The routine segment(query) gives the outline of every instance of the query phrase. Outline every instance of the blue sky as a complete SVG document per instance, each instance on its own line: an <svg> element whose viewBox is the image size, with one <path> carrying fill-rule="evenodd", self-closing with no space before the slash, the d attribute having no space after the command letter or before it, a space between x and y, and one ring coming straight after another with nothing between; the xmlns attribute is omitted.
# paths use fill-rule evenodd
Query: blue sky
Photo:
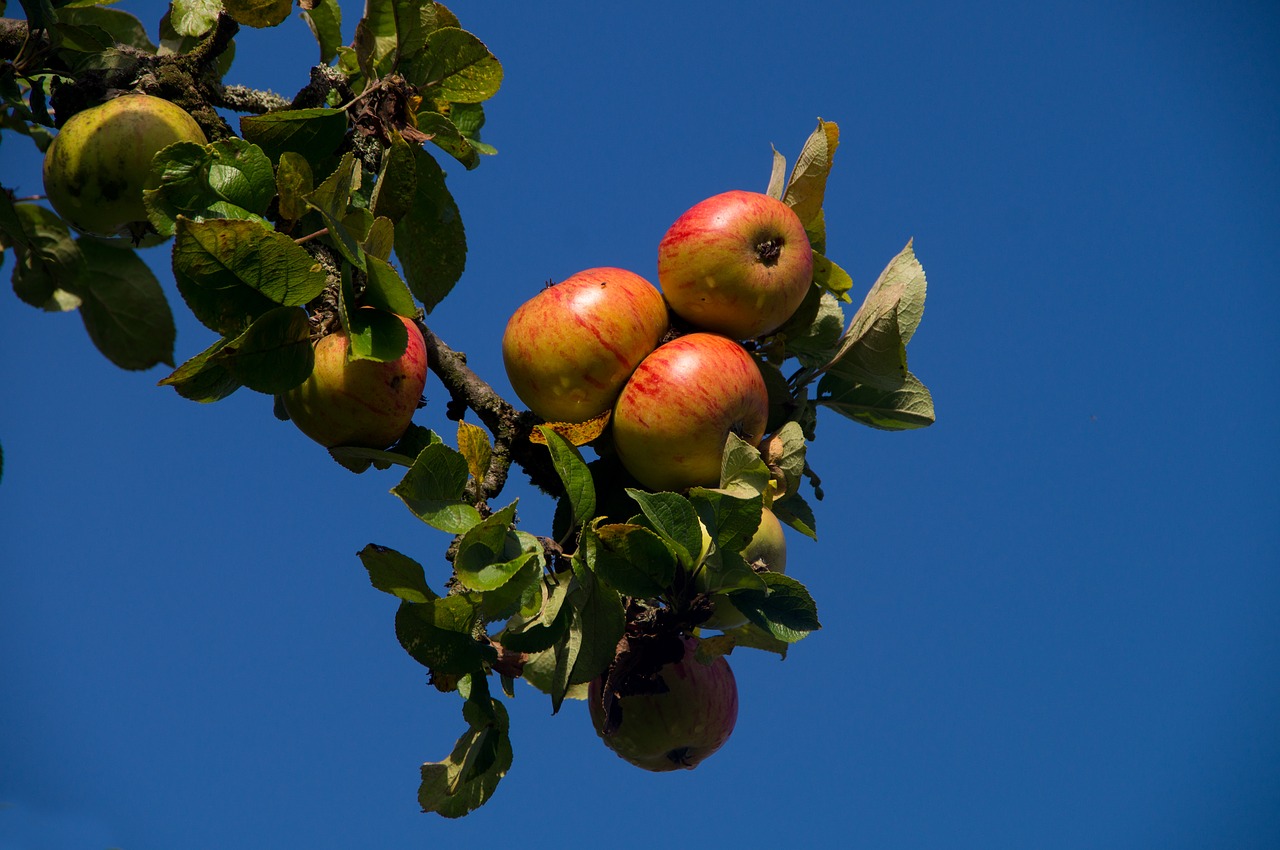
<svg viewBox="0 0 1280 850"><path fill-rule="evenodd" d="M444 757L463 727L455 698L436 693L393 637L394 601L372 589L354 552L374 541L414 554L442 580L445 536L422 525L391 495L392 473L352 476L271 412L270 399L246 390L207 408L154 385L165 372L121 373L93 349L75 315L43 315L0 290L0 436L5 452L0 519L0 848L392 848L486 839L543 848L591 840L622 848L677 841L698 847L1259 848L1280 845L1280 509L1277 431L1280 185L1273 160L1280 134L1280 20L1257 4L1017 3L706 3L662 10L646 4L457 4L454 11L502 59L507 75L484 132L501 153L470 173L449 169L470 241L467 275L428 323L505 392L498 341L508 315L546 281L605 264L654 275L657 240L683 209L720 190L766 186L772 145L792 159L819 117L839 123L843 136L826 199L830 254L864 291L910 237L929 277L926 316L910 347L911 367L933 390L939 422L925 431L887 435L826 415L808 457L824 480L817 544L792 536L788 569L814 592L824 626L785 659L735 652L742 711L732 741L695 771L654 776L629 767L598 743L580 702L551 717L548 699L524 686L510 703L516 762L489 805L457 823L416 811L417 765ZM303 23L292 19L276 31L244 34L230 80L293 93L316 54ZM22 139L4 141L2 183L39 192L38 159ZM419 422L450 434L441 386L431 378ZM178 357L202 351L211 334L179 311ZM549 504L518 485L523 528L549 522ZM161 4L129 4L154 28ZM345 3L348 39L360 4Z"/></svg>

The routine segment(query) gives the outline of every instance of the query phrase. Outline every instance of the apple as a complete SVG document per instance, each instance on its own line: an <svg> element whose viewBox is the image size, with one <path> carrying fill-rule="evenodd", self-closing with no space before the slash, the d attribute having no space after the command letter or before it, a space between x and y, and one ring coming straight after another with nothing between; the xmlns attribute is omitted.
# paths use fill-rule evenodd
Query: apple
<svg viewBox="0 0 1280 850"><path fill-rule="evenodd" d="M103 237L140 237L150 229L142 196L154 154L179 140L205 144L207 140L199 125L185 110L165 100L144 94L126 94L76 114L66 121L46 152L43 167L44 190L55 211L80 232Z"/></svg>
<svg viewBox="0 0 1280 850"><path fill-rule="evenodd" d="M741 553L744 560L750 566L761 564L772 572L786 573L786 543L783 525L769 508L763 508L759 526ZM702 628L723 631L744 625L748 620L732 602L732 595L727 593L713 593L711 597L713 612L710 618L700 624ZM705 569L699 572L699 583L705 591L706 573Z"/></svg>
<svg viewBox="0 0 1280 850"><path fill-rule="evenodd" d="M605 714L603 700L604 676L593 680L588 687L589 713L597 732L608 747L629 763L651 771L659 772L693 768L719 749L730 737L736 722L738 707L738 693L732 671L723 655L708 664L701 664L694 656L699 642L694 638L684 637L684 658L662 668L658 674L668 689L665 693L628 695L620 698L621 721L617 729L608 735L604 732Z"/></svg>
<svg viewBox="0 0 1280 850"><path fill-rule="evenodd" d="M793 210L781 201L760 193L736 190L719 194L700 202L680 216L661 239L658 254L658 283L673 312L697 327L740 339L757 338L782 326L800 306L813 281L813 253L803 225Z"/></svg>
<svg viewBox="0 0 1280 850"><path fill-rule="evenodd" d="M510 381L518 397L538 416L552 422L584 422L610 409L632 371L658 344L668 328L668 312L661 294L647 279L624 269L604 267L585 270L545 289L518 308L507 323L502 342L503 361Z"/></svg>
<svg viewBox="0 0 1280 850"><path fill-rule="evenodd" d="M613 441L622 464L643 486L651 490L679 490L694 486L718 486L724 446L731 431L754 446L763 438L768 412L767 388L754 359L736 341L710 333L691 333L662 344L640 363L622 390L615 405L612 418Z"/></svg>
<svg viewBox="0 0 1280 850"><path fill-rule="evenodd" d="M282 394L283 404L291 419L303 433L325 447L350 446L383 449L395 443L408 427L417 408L425 384L428 359L423 337L415 322L399 316L406 328L408 339L404 354L396 360L384 362L348 358L349 340L344 331L322 337L315 345L315 363L311 376L300 385Z"/></svg>

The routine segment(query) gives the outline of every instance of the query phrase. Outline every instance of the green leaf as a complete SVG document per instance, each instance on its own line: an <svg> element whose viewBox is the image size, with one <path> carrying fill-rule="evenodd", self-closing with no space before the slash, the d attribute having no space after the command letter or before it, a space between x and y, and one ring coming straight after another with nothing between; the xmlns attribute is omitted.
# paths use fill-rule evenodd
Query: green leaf
<svg viewBox="0 0 1280 850"><path fill-rule="evenodd" d="M303 217L309 209L305 197L312 192L314 187L312 170L308 162L302 155L292 152L285 152L280 157L276 175L276 184L279 197L279 210L281 217L288 221L295 221Z"/></svg>
<svg viewBox="0 0 1280 850"><path fill-rule="evenodd" d="M499 90L503 77L503 69L498 60L479 39L469 32L455 27L444 27L428 35L425 51L412 69L405 69L406 77L437 99L458 103L477 103L489 99Z"/></svg>
<svg viewBox="0 0 1280 850"><path fill-rule="evenodd" d="M816 520L812 508L798 491L788 493L785 497L774 502L771 508L777 518L783 523L813 539L817 540L816 529Z"/></svg>
<svg viewBox="0 0 1280 850"><path fill-rule="evenodd" d="M772 441L776 440L781 446L780 453L770 453L770 457L766 459L767 464L782 471L784 477L783 494L797 493L805 469L807 446L802 426L798 422L790 421L777 430Z"/></svg>
<svg viewBox="0 0 1280 850"><path fill-rule="evenodd" d="M512 531L516 508L515 501L475 525L465 533L459 543L453 566L461 584L470 590L489 591L499 588L524 567L536 553L524 549L521 542Z"/></svg>
<svg viewBox="0 0 1280 850"><path fill-rule="evenodd" d="M827 364L839 346L845 323L844 313L837 298L829 292L817 287L812 287L796 314L777 332L784 336L786 356L795 357L805 368L819 368Z"/></svg>
<svg viewBox="0 0 1280 850"><path fill-rule="evenodd" d="M307 160L313 171L327 172L332 166L325 167L333 158L334 153L344 141L347 130L347 119L344 109L311 108L299 110L284 110L258 116L245 116L241 118L241 135L247 140L260 146L271 160L277 161L284 152L298 153Z"/></svg>
<svg viewBox="0 0 1280 850"><path fill-rule="evenodd" d="M364 238L362 246L366 256L366 263L371 258L388 264L394 247L394 223L388 218L384 216L374 218ZM395 276L396 288L403 292L412 312L408 315L416 315L417 306L413 304L411 295L396 271ZM366 269L369 274L374 274Z"/></svg>
<svg viewBox="0 0 1280 850"><path fill-rule="evenodd" d="M478 594L481 601L481 613L486 622L505 620L522 611L538 596L546 560L540 541L535 535L515 530L507 544L513 553L520 552L529 553L533 556L524 560L524 564L499 588Z"/></svg>
<svg viewBox="0 0 1280 850"><path fill-rule="evenodd" d="M483 664L496 660L496 651L486 643L481 643L471 636L478 620L474 601L463 595L453 595L418 603L402 601L395 616L395 629L398 640L411 657L437 674L463 674L481 670Z"/></svg>
<svg viewBox="0 0 1280 850"><path fill-rule="evenodd" d="M805 143L794 166L783 199L796 213L804 225L816 250L821 250L818 246L825 243L825 227L822 216L822 211L827 180L839 140L839 130L837 124L819 119L818 126Z"/></svg>
<svg viewBox="0 0 1280 850"><path fill-rule="evenodd" d="M209 145L215 157L209 167L209 185L225 200L257 214L265 214L275 193L274 176L271 162L267 157L261 147L237 138L228 138Z"/></svg>
<svg viewBox="0 0 1280 850"><path fill-rule="evenodd" d="M240 24L255 28L267 28L277 26L288 17L292 6L292 0L223 0L226 12Z"/></svg>
<svg viewBox="0 0 1280 850"><path fill-rule="evenodd" d="M412 206L396 224L396 253L400 260L410 289L429 312L448 294L462 274L466 257L466 241L460 213L454 200L446 188L444 173L430 155L420 149L414 151L416 182Z"/></svg>
<svg viewBox="0 0 1280 850"><path fill-rule="evenodd" d="M689 491L689 499L720 550L740 553L753 536L759 526L764 498L759 494L736 494L717 489L694 488Z"/></svg>
<svg viewBox="0 0 1280 850"><path fill-rule="evenodd" d="M395 314L371 307L367 307L348 312L346 324L350 341L349 358L354 359L364 359L382 362L394 361L404 354L408 341L407 330L403 323Z"/></svg>
<svg viewBox="0 0 1280 850"><path fill-rule="evenodd" d="M675 556L659 536L649 529L639 525L620 523L613 523L584 528L580 542L587 564L599 578L622 594L642 598L659 598L669 590L676 574L677 562Z"/></svg>
<svg viewBox="0 0 1280 850"><path fill-rule="evenodd" d="M470 141L460 131L449 118L435 111L425 110L418 113L415 117L417 128L428 136L431 142L456 159L468 169L473 169L479 165L480 159L479 153Z"/></svg>
<svg viewBox="0 0 1280 850"><path fill-rule="evenodd" d="M327 283L327 277L307 252L288 237L249 221L217 220L198 222L180 218L177 223L173 260L173 269L179 289L191 310L202 323L221 334L239 333L255 318L278 305L299 306L320 295Z"/></svg>
<svg viewBox="0 0 1280 850"><path fill-rule="evenodd" d="M363 297L364 304L407 318L414 318L418 311L412 295L396 270L389 263L366 251L366 287ZM376 221L387 221L385 218Z"/></svg>
<svg viewBox="0 0 1280 850"><path fill-rule="evenodd" d="M851 301L849 293L853 285L852 278L846 271L823 255L815 250L813 254L814 283L821 289L835 296L839 301L847 303Z"/></svg>
<svg viewBox="0 0 1280 850"><path fill-rule="evenodd" d="M310 341L310 326L305 311L298 307L278 307L258 316L240 336L223 347L215 356L216 361L225 366L237 382L251 389L268 394L282 393L299 385L310 376L314 363L314 349Z"/></svg>
<svg viewBox="0 0 1280 850"><path fill-rule="evenodd" d="M431 444L421 451L410 470L391 492L403 501L413 514L433 527L452 534L463 534L482 520L478 512L472 505L461 500L468 478L467 460L458 452L442 444Z"/></svg>
<svg viewBox="0 0 1280 850"><path fill-rule="evenodd" d="M46 30L52 28L56 25L55 11L50 0L21 0L21 4L30 28Z"/></svg>
<svg viewBox="0 0 1280 850"><path fill-rule="evenodd" d="M482 727L473 723L470 729L460 737L449 757L441 762L429 762L422 765L418 800L424 812L434 812L448 818L462 817L481 806L491 797L500 781L510 768L513 758L508 728L509 720L504 706L496 700L490 700L491 705L486 714L494 719ZM479 712L467 712L464 707L464 715L472 719Z"/></svg>
<svg viewBox="0 0 1280 850"><path fill-rule="evenodd" d="M318 187L306 197L307 204L320 213L328 228L330 240L349 262L361 271L365 270L364 255L357 236L343 223L351 200L353 188L360 182L361 166L349 151L343 157L335 171Z"/></svg>
<svg viewBox="0 0 1280 850"><path fill-rule="evenodd" d="M208 32L216 22L217 16L223 7L221 0L172 0L169 16L170 25L176 34L184 36L199 37Z"/></svg>
<svg viewBox="0 0 1280 850"><path fill-rule="evenodd" d="M79 246L86 265L75 289L82 301L80 313L90 337L98 349L118 367L133 370L147 369L159 363L174 364L173 351L176 332L173 317L161 286L149 267L132 249L112 247L91 239L82 239Z"/></svg>
<svg viewBox="0 0 1280 850"><path fill-rule="evenodd" d="M573 684L571 677L581 650L583 639L582 625L579 612L571 606L567 609L569 613L569 625L564 635L551 649L555 658L555 664L551 678L550 694L553 714L558 713Z"/></svg>
<svg viewBox="0 0 1280 850"><path fill-rule="evenodd" d="M596 506L596 492L590 472L578 448L549 426L541 425L537 428L544 436L556 471L564 485L572 511L573 518L572 525L577 526L589 521L595 514Z"/></svg>
<svg viewBox="0 0 1280 850"><path fill-rule="evenodd" d="M576 620L582 636L579 650L568 680L571 685L587 683L602 674L615 657L617 645L625 631L625 612L621 598L617 591L601 583L587 565L580 549L571 562L577 585L571 592L568 601L577 614Z"/></svg>
<svg viewBox="0 0 1280 850"><path fill-rule="evenodd" d="M732 494L747 496L765 493L768 489L773 476L761 457L758 449L730 432L722 459L722 466L720 488Z"/></svg>
<svg viewBox="0 0 1280 850"><path fill-rule="evenodd" d="M253 220L270 229L270 223L263 217L276 190L271 164L260 148L238 139L230 139L207 145L185 142L176 143L159 152L153 160L144 196L149 218L161 236L173 236L179 214L194 220L225 218Z"/></svg>
<svg viewBox="0 0 1280 850"><path fill-rule="evenodd" d="M785 659L790 645L787 641L780 640L767 631L753 623L749 622L740 627L728 630L724 633L725 637L731 638L735 646L758 649L773 652Z"/></svg>
<svg viewBox="0 0 1280 850"><path fill-rule="evenodd" d="M227 339L220 339L209 348L180 365L174 372L159 381L159 385L171 386L184 398L202 403L216 402L228 396L238 389L241 385L224 363L217 359L217 355L227 343Z"/></svg>
<svg viewBox="0 0 1280 850"><path fill-rule="evenodd" d="M935 420L933 401L929 389L908 371L901 386L890 391L859 384L847 385L827 375L820 382L817 403L832 409L846 417L881 430L907 430L930 426Z"/></svg>
<svg viewBox="0 0 1280 850"><path fill-rule="evenodd" d="M368 543L358 554L369 575L372 587L408 602L419 603L427 602L440 598L428 586L422 566L415 560L393 549Z"/></svg>
<svg viewBox="0 0 1280 850"><path fill-rule="evenodd" d="M923 269L915 256L912 243L908 242L907 246L886 266L853 318L830 365L837 363L856 345L865 345L877 350L896 349L898 345L905 346L918 326L923 313L926 290L926 281ZM897 338L884 338L887 333Z"/></svg>
<svg viewBox="0 0 1280 850"><path fill-rule="evenodd" d="M702 530L697 512L691 502L680 494L666 492L652 493L637 489L629 488L625 491L640 507L643 514L655 532L666 541L682 564L689 568L693 567L702 549Z"/></svg>
<svg viewBox="0 0 1280 850"><path fill-rule="evenodd" d="M122 44L140 51L154 54L157 49L155 44L149 39L144 26L134 15L120 10L108 8L103 5L76 7L64 7L57 11L57 19L61 24L85 27L94 27L106 32L112 44Z"/></svg>
<svg viewBox="0 0 1280 850"><path fill-rule="evenodd" d="M389 218L393 223L397 221L413 208L417 193L416 158L415 150L409 146L399 134L394 134L391 145L387 148L374 189L370 206L375 216Z"/></svg>
<svg viewBox="0 0 1280 850"><path fill-rule="evenodd" d="M338 53L338 47L342 44L341 25L341 6L337 0L315 0L309 9L304 9L301 14L317 41L319 48L319 60L321 64L330 65Z"/></svg>
<svg viewBox="0 0 1280 850"><path fill-rule="evenodd" d="M761 575L768 588L766 592L746 590L733 594L734 605L753 623L775 638L790 643L794 643L821 627L817 614L816 604L807 590L798 580L784 574L768 572Z"/></svg>
<svg viewBox="0 0 1280 850"><path fill-rule="evenodd" d="M504 630L497 638L504 648L515 652L536 653L550 648L562 639L568 628L570 617L570 609L562 606L557 617L548 625L537 619L520 620L516 625L520 628Z"/></svg>

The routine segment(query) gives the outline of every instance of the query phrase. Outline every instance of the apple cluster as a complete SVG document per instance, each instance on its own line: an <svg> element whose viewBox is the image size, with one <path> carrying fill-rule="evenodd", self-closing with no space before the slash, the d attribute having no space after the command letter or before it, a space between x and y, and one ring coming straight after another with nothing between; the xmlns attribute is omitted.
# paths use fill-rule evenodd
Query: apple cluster
<svg viewBox="0 0 1280 850"><path fill-rule="evenodd" d="M658 288L633 271L609 267L588 269L544 289L517 309L506 326L501 349L512 389L534 414L552 423L581 423L608 416L609 443L626 472L650 492L719 486L723 453L731 434L758 448L764 439L769 409L766 382L743 342L768 336L791 319L813 284L813 252L801 221L788 205L766 194L731 190L698 203L673 222L658 246ZM696 639L687 637L685 657L660 669L661 691L620 698L621 723L607 723L602 679L593 682L588 701L596 731L610 748L633 765L659 771L693 767L725 743L737 717L737 691L731 671L723 656L706 665L695 661ZM785 572L785 539L778 518L766 506L755 534L742 552L745 563ZM726 595L713 593L707 628L726 631L747 622ZM710 540L704 527L704 551Z"/></svg>
<svg viewBox="0 0 1280 850"><path fill-rule="evenodd" d="M658 287L633 272L617 268L592 268L548 287L518 308L507 324L502 343L504 365L515 393L536 414L549 422L582 423L611 411L612 443L623 466L643 487L657 492L718 484L722 453L730 432L755 446L764 438L769 401L761 372L740 341L765 336L781 327L797 310L813 283L813 255L803 225L788 205L766 194L732 190L702 201L681 215L662 238L658 251ZM674 335L673 316L693 332Z"/></svg>

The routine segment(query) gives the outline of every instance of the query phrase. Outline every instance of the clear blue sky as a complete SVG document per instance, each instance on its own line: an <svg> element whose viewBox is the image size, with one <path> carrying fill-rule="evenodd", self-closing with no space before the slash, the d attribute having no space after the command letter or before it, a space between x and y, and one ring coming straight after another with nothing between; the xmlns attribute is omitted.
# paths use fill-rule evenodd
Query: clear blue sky
<svg viewBox="0 0 1280 850"><path fill-rule="evenodd" d="M1280 845L1280 567L1278 288L1280 20L1257 3L1021 3L465 3L453 7L504 63L507 82L490 105L485 138L501 151L474 173L450 172L471 240L466 277L428 322L504 390L498 338L508 315L547 280L603 264L653 275L661 233L691 203L728 188L764 189L772 144L792 159L818 116L840 123L843 138L827 194L830 252L863 291L910 236L929 276L928 309L910 348L911 367L934 391L939 423L923 432L885 435L828 415L809 454L828 495L817 507L820 543L791 538L790 570L813 590L825 626L786 658L735 653L742 707L733 740L696 771L654 776L631 768L600 745L579 702L552 718L548 700L524 685L510 704L516 763L489 805L458 823L416 811L417 765L444 757L462 728L456 698L436 693L393 637L394 601L371 588L354 552L373 541L414 554L443 579L445 536L420 524L389 494L393 473L352 476L272 413L270 399L247 390L204 408L154 384L165 372L121 373L92 349L76 315L42 315L0 288L0 683L0 848L412 848L490 839L536 848L593 843L610 846L941 848L1272 848ZM245 34L231 80L291 93L304 83L315 44L296 18L274 32ZM3 145L3 184L39 192L38 159L20 138ZM203 350L211 334L179 311L178 357ZM434 378L419 422L451 433ZM524 527L546 523L549 505L519 486ZM160 5L128 3L154 27ZM346 3L348 40L360 4Z"/></svg>

